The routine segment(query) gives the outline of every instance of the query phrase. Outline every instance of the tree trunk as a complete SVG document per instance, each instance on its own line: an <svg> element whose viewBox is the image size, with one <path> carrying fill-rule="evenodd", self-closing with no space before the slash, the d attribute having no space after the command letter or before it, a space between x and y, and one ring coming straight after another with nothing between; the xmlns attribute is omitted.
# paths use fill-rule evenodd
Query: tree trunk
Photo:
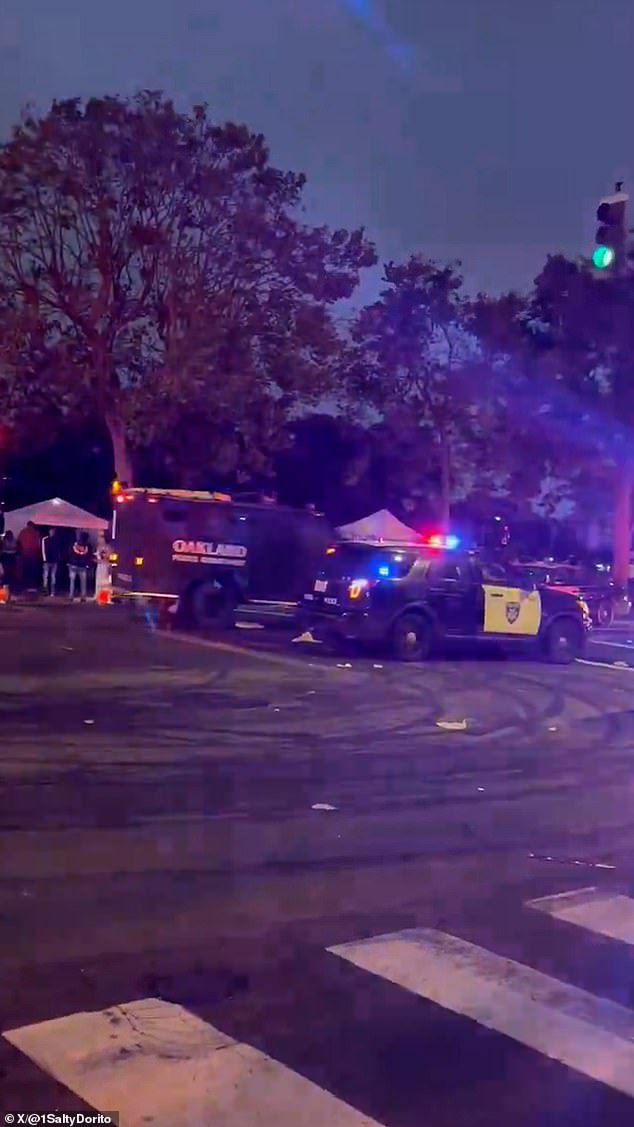
<svg viewBox="0 0 634 1127"><path fill-rule="evenodd" d="M451 485L450 458L449 443L445 434L441 435L440 456L440 512L439 516L440 530L444 535L449 531L451 503L450 501Z"/></svg>
<svg viewBox="0 0 634 1127"><path fill-rule="evenodd" d="M117 479L122 485L133 486L133 469L123 424L117 416L107 415L106 423L110 436L112 445L115 473Z"/></svg>
<svg viewBox="0 0 634 1127"><path fill-rule="evenodd" d="M613 578L616 584L627 587L629 576L629 566L631 535L631 517L633 474L633 466L627 465L618 469L616 478L614 522L613 531Z"/></svg>

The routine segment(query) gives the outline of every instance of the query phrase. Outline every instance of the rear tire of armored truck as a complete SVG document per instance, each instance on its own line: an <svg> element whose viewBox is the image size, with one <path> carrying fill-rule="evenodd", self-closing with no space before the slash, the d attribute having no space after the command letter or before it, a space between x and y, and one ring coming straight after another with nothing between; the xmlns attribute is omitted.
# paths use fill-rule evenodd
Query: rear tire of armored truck
<svg viewBox="0 0 634 1127"><path fill-rule="evenodd" d="M199 630L223 632L234 628L237 601L233 592L227 587L215 582L206 582L196 587L190 594L189 603L194 627Z"/></svg>

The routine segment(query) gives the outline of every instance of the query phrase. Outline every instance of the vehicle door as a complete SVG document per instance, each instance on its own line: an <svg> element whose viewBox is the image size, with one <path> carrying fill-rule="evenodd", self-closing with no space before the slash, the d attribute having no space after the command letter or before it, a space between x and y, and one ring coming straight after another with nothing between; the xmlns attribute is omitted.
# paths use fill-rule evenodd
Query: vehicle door
<svg viewBox="0 0 634 1127"><path fill-rule="evenodd" d="M485 635L498 635L535 637L539 632L542 617L541 598L539 592L530 578L505 576L501 570L494 570L498 565L487 566L485 563L482 567L482 630Z"/></svg>
<svg viewBox="0 0 634 1127"><path fill-rule="evenodd" d="M248 591L249 600L267 602L278 602L291 601L294 588L293 583L294 570L297 566L298 540L291 513L282 508L253 505L241 507L239 520L248 531L249 554Z"/></svg>
<svg viewBox="0 0 634 1127"><path fill-rule="evenodd" d="M427 581L427 601L442 633L449 635L468 636L478 632L479 602L479 587L474 581L471 564L468 559L447 556L432 561L429 566Z"/></svg>

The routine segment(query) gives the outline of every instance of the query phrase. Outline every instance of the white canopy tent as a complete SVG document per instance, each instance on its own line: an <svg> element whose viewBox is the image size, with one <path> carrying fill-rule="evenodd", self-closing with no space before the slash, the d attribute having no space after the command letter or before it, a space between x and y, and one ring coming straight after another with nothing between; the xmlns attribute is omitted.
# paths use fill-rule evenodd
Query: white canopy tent
<svg viewBox="0 0 634 1127"><path fill-rule="evenodd" d="M420 543L421 535L403 523L387 510L383 509L355 522L340 527L336 530L343 540L372 543L382 543L399 545Z"/></svg>
<svg viewBox="0 0 634 1127"><path fill-rule="evenodd" d="M56 497L36 504L31 505L5 513L5 531L12 531L16 536L28 522L32 521L35 525L50 527L60 527L92 532L106 531L108 527L108 521Z"/></svg>

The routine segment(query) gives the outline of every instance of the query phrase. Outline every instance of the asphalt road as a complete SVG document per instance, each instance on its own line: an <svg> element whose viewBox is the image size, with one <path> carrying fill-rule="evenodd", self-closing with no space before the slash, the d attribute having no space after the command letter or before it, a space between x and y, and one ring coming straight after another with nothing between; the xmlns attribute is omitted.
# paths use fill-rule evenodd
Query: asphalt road
<svg viewBox="0 0 634 1127"><path fill-rule="evenodd" d="M9 1112L116 1110L127 1127L150 1123L157 1127L342 1127L378 1124L387 1127L625 1127L634 1113L634 707L634 644L598 635L585 663L563 668L492 654L404 667L379 659L343 659L255 631L238 631L225 648L131 626L115 608L49 606L0 610L0 1029L0 1104Z"/></svg>

